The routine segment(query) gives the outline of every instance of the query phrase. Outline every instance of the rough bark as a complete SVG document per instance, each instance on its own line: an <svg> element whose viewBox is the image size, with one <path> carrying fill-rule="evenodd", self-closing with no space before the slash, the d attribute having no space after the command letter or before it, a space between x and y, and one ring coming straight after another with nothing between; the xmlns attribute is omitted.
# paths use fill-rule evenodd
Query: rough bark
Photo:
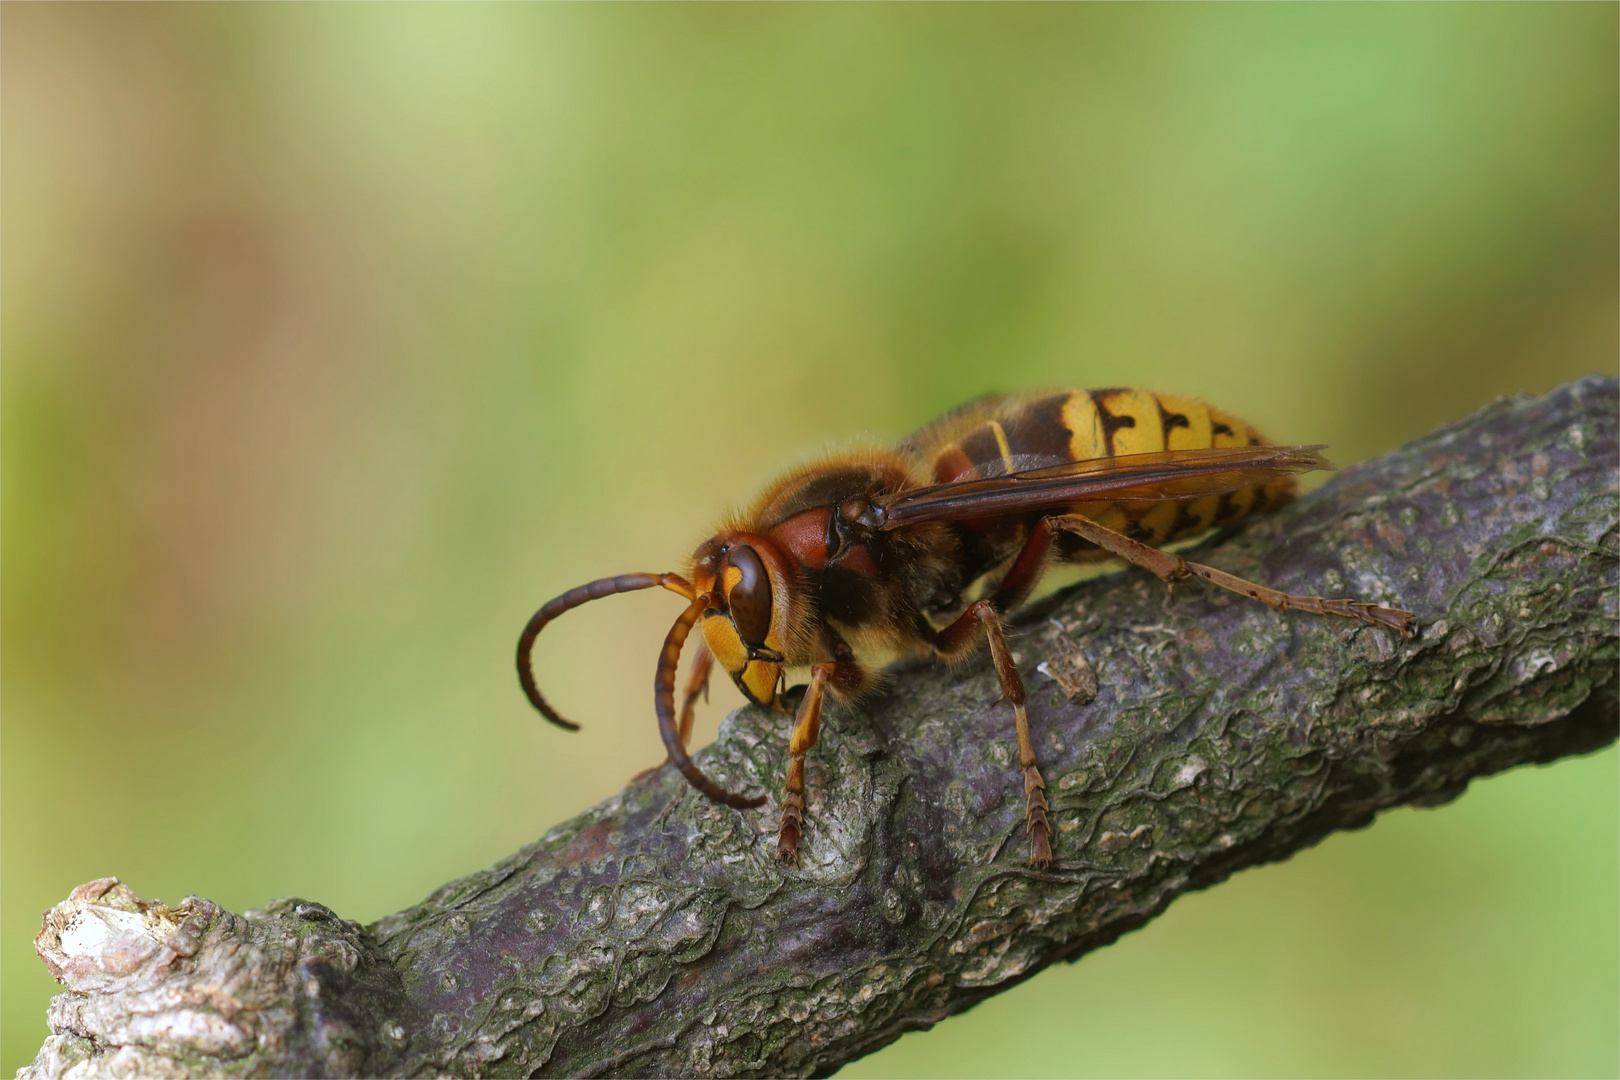
<svg viewBox="0 0 1620 1080"><path fill-rule="evenodd" d="M1421 630L1412 640L1348 622L1280 613L1203 586L1165 587L1135 571L1067 590L1023 622L1015 645L1031 685L1030 718L1052 797L1056 863L1048 873L1027 869L1011 719L986 661L955 672L920 664L898 674L887 696L859 710L833 708L812 761L803 865L785 870L772 857L787 732L779 716L745 708L698 759L725 786L773 796L766 809L744 813L707 803L667 768L652 774L492 867L445 886L418 906L362 928L318 904L289 898L240 916L193 897L172 909L142 902L112 878L82 887L48 914L36 948L67 990L51 1006L53 1034L25 1076L125 1073L212 1075L818 1075L1144 924L1178 896L1369 822L1385 807L1450 801L1477 775L1593 750L1615 740L1620 506L1615 380L1591 377L1538 399L1502 400L1458 424L1338 476L1321 490L1203 554L1207 562L1297 592L1352 595L1415 611Z"/></svg>

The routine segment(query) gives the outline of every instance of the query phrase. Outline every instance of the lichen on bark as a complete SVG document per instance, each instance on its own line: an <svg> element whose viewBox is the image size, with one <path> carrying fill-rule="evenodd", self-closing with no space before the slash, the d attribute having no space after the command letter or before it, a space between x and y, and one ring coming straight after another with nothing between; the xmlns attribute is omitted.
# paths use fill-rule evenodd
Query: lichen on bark
<svg viewBox="0 0 1620 1080"><path fill-rule="evenodd" d="M766 809L744 813L708 803L668 768L649 775L493 867L448 884L415 907L363 928L314 903L289 899L239 916L192 897L174 909L144 903L110 878L83 886L48 915L36 947L67 990L52 1003L52 1036L25 1075L818 1075L1144 924L1180 895L1370 821L1384 808L1454 799L1474 776L1596 749L1615 740L1620 511L1616 380L1591 377L1541 398L1501 400L1460 423L1358 467L1199 557L1224 569L1292 591L1361 598L1413 610L1421 628L1412 640L1345 621L1282 613L1203 586L1165 587L1139 572L1099 579L1059 594L1019 623L1014 646L1031 685L1031 727L1052 798L1055 864L1046 872L1027 868L1011 719L986 661L955 671L919 664L898 673L887 695L858 709L832 708L811 761L802 865L784 869L772 856L787 733L779 716L751 708L733 714L698 760L725 787L771 795Z"/></svg>

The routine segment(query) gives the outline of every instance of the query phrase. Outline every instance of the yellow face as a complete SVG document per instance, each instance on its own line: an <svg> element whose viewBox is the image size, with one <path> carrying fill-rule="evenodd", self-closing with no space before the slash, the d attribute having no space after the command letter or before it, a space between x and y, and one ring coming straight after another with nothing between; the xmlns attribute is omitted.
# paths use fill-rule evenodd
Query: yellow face
<svg viewBox="0 0 1620 1080"><path fill-rule="evenodd" d="M705 641L718 662L748 698L758 704L766 706L773 704L781 675L782 665L764 660L748 660L749 649L743 642L730 618L720 612L705 615L702 624ZM766 637L766 647L780 653L780 643L773 629Z"/></svg>
<svg viewBox="0 0 1620 1080"><path fill-rule="evenodd" d="M715 541L712 553L700 548L694 580L698 589L714 596L713 607L703 615L702 628L709 650L751 702L768 706L775 702L783 667L781 611L777 593L784 583L774 580L768 565L776 565L781 559L762 537L735 534Z"/></svg>

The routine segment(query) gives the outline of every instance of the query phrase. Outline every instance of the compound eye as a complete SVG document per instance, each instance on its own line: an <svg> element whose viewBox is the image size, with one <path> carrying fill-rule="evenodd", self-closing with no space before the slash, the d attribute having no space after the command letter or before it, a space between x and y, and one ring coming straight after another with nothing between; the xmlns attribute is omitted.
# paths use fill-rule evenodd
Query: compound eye
<svg viewBox="0 0 1620 1080"><path fill-rule="evenodd" d="M772 591L768 575L758 555L749 546L740 545L727 552L727 565L721 578L731 620L743 642L754 647L763 646L770 628L772 600Z"/></svg>

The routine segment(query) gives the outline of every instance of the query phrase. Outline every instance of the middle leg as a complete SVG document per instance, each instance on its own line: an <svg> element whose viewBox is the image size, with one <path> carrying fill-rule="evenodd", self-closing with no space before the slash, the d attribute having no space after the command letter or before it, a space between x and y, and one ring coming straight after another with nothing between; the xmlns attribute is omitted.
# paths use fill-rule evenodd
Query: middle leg
<svg viewBox="0 0 1620 1080"><path fill-rule="evenodd" d="M1026 691L1007 642L1000 614L1024 601L1044 571L1051 552L1053 531L1043 518L1033 526L1022 550L992 596L974 603L936 637L936 648L947 657L959 655L970 648L981 627L986 636L1003 697L1013 705L1019 760L1026 799L1026 826L1030 841L1030 866L1043 869L1051 864L1049 807L1030 735L1026 707Z"/></svg>

